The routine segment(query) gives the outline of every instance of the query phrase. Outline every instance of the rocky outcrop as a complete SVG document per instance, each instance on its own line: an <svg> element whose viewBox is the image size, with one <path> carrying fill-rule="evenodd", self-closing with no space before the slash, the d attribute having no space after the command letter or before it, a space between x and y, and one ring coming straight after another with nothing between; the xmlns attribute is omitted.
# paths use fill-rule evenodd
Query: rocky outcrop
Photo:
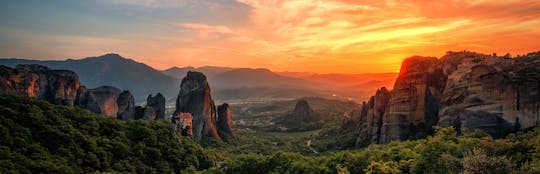
<svg viewBox="0 0 540 174"><path fill-rule="evenodd" d="M172 120L173 129L174 131L179 133L183 136L188 136L192 137L193 135L193 122L192 124L193 119L192 115L189 113L185 113L181 112L176 115L173 115Z"/></svg>
<svg viewBox="0 0 540 174"><path fill-rule="evenodd" d="M152 95L147 96L147 101L144 112L143 119L150 120L160 120L165 118L165 103L166 101L164 96L160 93L159 93L155 95L157 96L152 97Z"/></svg>
<svg viewBox="0 0 540 174"><path fill-rule="evenodd" d="M204 137L209 137L219 141L223 141L219 135L216 125L216 111L214 102L211 95L211 91L205 75L202 73L189 71L182 81L176 104L176 110L173 115L178 115L181 113L190 113L193 118L193 137L196 141L200 141Z"/></svg>
<svg viewBox="0 0 540 174"><path fill-rule="evenodd" d="M80 107L88 109L93 112L107 116L114 117L116 118L119 109L118 105L117 100L121 92L121 90L117 88L110 86L102 86L97 88L91 89L86 89L86 87L81 87L78 91L77 99L76 100L76 104Z"/></svg>
<svg viewBox="0 0 540 174"><path fill-rule="evenodd" d="M401 140L420 137L431 134L433 125L446 126L453 126L459 131L463 129L480 129L496 137L518 130L528 129L540 125L539 109L540 105L540 56L538 52L516 58L500 57L464 51L465 52L450 52L440 59L429 57L412 57L404 60L399 76L395 83L394 88L389 94L389 98L384 97L386 92L379 90L376 95L363 105L359 112L360 116L360 132L359 141L370 141L374 143L384 143L394 140Z"/></svg>
<svg viewBox="0 0 540 174"><path fill-rule="evenodd" d="M460 130L463 128L472 129L480 129L496 137L500 137L512 132L522 129L527 129L539 125L539 115L538 110L540 102L540 55L535 53L520 57L514 59L498 57L487 55L478 55L463 57L459 57L459 61L455 65L456 68L448 73L448 78L441 101L441 112L439 125L444 126L453 126ZM449 54L442 59L456 59L456 55Z"/></svg>
<svg viewBox="0 0 540 174"><path fill-rule="evenodd" d="M230 143L236 142L236 136L232 130L232 119L231 110L228 104L224 102L224 104L218 106L217 113L218 111L217 125L218 131L223 140Z"/></svg>
<svg viewBox="0 0 540 174"><path fill-rule="evenodd" d="M15 92L42 99L54 104L73 106L76 97L77 91L80 85L77 74L71 71L65 70L52 70L44 66L36 65L19 65L14 68L11 68L6 66L0 65L0 91L9 92Z"/></svg>
<svg viewBox="0 0 540 174"><path fill-rule="evenodd" d="M442 70L438 65L438 59L431 57L412 57L405 60L402 64L400 73L396 81L388 103L388 107L383 117L383 121L380 134L380 142L388 142L392 140L403 140L409 138L413 138L420 133L429 133L431 127L437 123L437 119L439 108L437 105L439 96L440 96L445 82L445 77Z"/></svg>
<svg viewBox="0 0 540 174"><path fill-rule="evenodd" d="M0 65L0 91L7 92L15 92L42 99L54 104L71 106L75 105L89 110L96 113L125 120L132 119L140 119L145 118L149 120L164 119L165 115L165 97L160 93L153 97L150 95L147 100L147 104L145 108L136 108L134 98L130 91L122 91L116 87L108 86L103 86L92 89L88 89L84 86L80 86L77 74L71 71L63 70L52 70L44 66L38 65L19 65L14 68Z"/></svg>
<svg viewBox="0 0 540 174"><path fill-rule="evenodd" d="M304 124L306 122L310 121L314 116L314 112L312 108L311 108L306 100L300 99L302 100L298 100L295 106L295 108L292 114L286 118L287 122L291 122L295 124L300 125Z"/></svg>
<svg viewBox="0 0 540 174"><path fill-rule="evenodd" d="M117 101L118 109L117 118L119 119L126 120L135 119L135 115L136 111L135 107L135 101L134 97L131 93L130 91L126 90L119 94Z"/></svg>
<svg viewBox="0 0 540 174"><path fill-rule="evenodd" d="M375 96L372 96L368 102L364 102L361 106L361 109L355 113L359 115L360 123L360 135L357 140L356 146L364 145L372 143L380 143L381 134L381 130L383 123L383 117L386 111L390 98L390 92L384 87L376 91Z"/></svg>

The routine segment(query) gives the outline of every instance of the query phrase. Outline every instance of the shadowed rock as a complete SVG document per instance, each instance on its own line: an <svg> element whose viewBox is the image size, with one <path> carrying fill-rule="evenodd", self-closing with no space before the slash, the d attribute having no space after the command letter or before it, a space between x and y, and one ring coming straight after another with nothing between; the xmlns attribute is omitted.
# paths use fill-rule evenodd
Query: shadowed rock
<svg viewBox="0 0 540 174"><path fill-rule="evenodd" d="M126 90L125 89L119 96L117 100L118 108L117 118L120 119L124 120L135 119L135 111L136 113L134 98L130 91Z"/></svg>
<svg viewBox="0 0 540 174"><path fill-rule="evenodd" d="M153 98L150 94L147 98L147 104L146 104L143 118L147 120L157 120L164 119L165 117L165 107L166 101L164 96L160 93L156 94Z"/></svg>
<svg viewBox="0 0 540 174"><path fill-rule="evenodd" d="M219 133L223 140L230 143L235 142L236 142L236 136L233 131L232 128L232 119L231 110L228 104L224 102L224 104L218 106L217 112L218 110L217 126Z"/></svg>

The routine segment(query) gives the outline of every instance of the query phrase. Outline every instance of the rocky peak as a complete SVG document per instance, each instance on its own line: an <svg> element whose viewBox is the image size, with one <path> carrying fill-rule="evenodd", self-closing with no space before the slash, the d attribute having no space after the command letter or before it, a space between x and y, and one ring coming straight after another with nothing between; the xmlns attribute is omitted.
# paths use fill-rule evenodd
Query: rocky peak
<svg viewBox="0 0 540 174"><path fill-rule="evenodd" d="M147 120L157 120L164 119L165 117L165 102L166 102L165 98L161 93L157 93L156 96L149 95L147 98L147 101L143 118Z"/></svg>
<svg viewBox="0 0 540 174"><path fill-rule="evenodd" d="M135 111L136 113L135 104L135 100L133 96L129 90L126 90L119 94L117 101L118 107L117 119L118 118L124 120L135 119Z"/></svg>
<svg viewBox="0 0 540 174"><path fill-rule="evenodd" d="M121 92L121 90L115 87L109 86L103 86L92 89L86 89L85 87L79 90L77 99L76 103L78 103L80 107L88 109L93 112L107 116L113 117L117 117L118 109L118 105L117 100Z"/></svg>
<svg viewBox="0 0 540 174"><path fill-rule="evenodd" d="M399 140L422 137L431 134L433 125L456 127L457 130L468 129L479 129L497 137L519 129L526 129L540 125L539 109L540 105L540 56L533 53L516 58L500 57L465 51L460 52L449 52L441 58L415 56L404 60L393 90L389 94L388 101L385 105L386 92L380 90L366 103L362 105L360 113L360 135L359 140L367 141L371 138L372 142L384 143L394 140ZM380 135L372 128L377 128L377 124L382 124L380 128ZM376 117L382 113L382 118L379 122ZM380 138L377 142L373 137Z"/></svg>
<svg viewBox="0 0 540 174"><path fill-rule="evenodd" d="M359 115L360 123L359 121L360 135L356 141L356 146L365 145L372 143L379 143L381 138L381 130L383 123L383 117L386 112L387 107L391 96L389 91L385 87L381 87L383 88L378 89L375 95L371 97L367 103L363 102Z"/></svg>
<svg viewBox="0 0 540 174"><path fill-rule="evenodd" d="M221 138L218 134L216 126L216 111L214 102L211 95L211 91L205 75L201 72L189 71L182 81L176 104L176 109L173 115L178 115L181 113L190 113L193 117L193 137L196 141L200 141L204 137L210 137L221 142Z"/></svg>
<svg viewBox="0 0 540 174"><path fill-rule="evenodd" d="M225 103L223 104L218 106L217 113L218 111L217 127L220 134L220 135L224 141L231 143L236 141L236 136L233 131L232 128L232 119L231 110L229 106L229 104Z"/></svg>
<svg viewBox="0 0 540 174"><path fill-rule="evenodd" d="M307 100L301 99L302 100L298 100L295 106L294 113L293 111L292 117L294 117L294 121L295 120L299 121L300 124L304 123L307 120L313 117L314 113L314 112L307 102Z"/></svg>

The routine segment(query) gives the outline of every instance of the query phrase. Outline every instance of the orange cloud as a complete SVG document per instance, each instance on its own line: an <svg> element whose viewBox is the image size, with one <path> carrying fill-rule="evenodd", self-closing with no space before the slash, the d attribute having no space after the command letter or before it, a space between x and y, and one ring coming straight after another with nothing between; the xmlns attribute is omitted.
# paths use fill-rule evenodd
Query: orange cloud
<svg viewBox="0 0 540 174"><path fill-rule="evenodd" d="M402 58L413 55L424 55L439 56L450 50L471 50L489 53L494 52L519 54L540 49L540 26L540 4L535 1L514 1L496 2L480 0L472 1L457 0L435 1L408 1L392 0L371 2L367 1L318 1L290 0L286 1L276 0L238 0L252 7L249 17L251 21L248 25L237 27L215 26L203 24L180 24L181 27L192 29L195 34L191 44L200 45L192 50L201 50L192 57L216 57L212 60L227 59L221 66L240 66L267 67L277 70L357 73L397 71ZM220 40L207 37L211 34L220 34Z"/></svg>

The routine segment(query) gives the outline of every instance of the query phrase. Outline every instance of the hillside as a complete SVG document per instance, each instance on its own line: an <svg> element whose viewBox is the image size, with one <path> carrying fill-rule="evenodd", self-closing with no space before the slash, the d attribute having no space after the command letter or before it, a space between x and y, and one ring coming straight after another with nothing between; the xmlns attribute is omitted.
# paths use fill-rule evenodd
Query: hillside
<svg viewBox="0 0 540 174"><path fill-rule="evenodd" d="M130 90L134 95L138 101L144 100L147 95L161 92L168 98L175 96L176 90L180 84L179 80L168 76L157 70L145 64L129 59L123 57L117 54L107 54L96 57L90 57L82 59L70 59L62 61L44 61L24 59L0 59L0 64L12 67L14 67L18 64L38 64L46 66L52 69L64 69L73 71L77 73L81 83L90 88L107 85L108 86L114 86L126 90Z"/></svg>
<svg viewBox="0 0 540 174"><path fill-rule="evenodd" d="M44 101L19 95L0 93L0 159L0 173L92 173L97 172L128 173L177 173L188 168L197 169L205 169L211 167L213 162L200 146L188 138L182 138L170 132L168 124L164 122L144 121L123 121L91 113L90 111L75 107L55 106Z"/></svg>

